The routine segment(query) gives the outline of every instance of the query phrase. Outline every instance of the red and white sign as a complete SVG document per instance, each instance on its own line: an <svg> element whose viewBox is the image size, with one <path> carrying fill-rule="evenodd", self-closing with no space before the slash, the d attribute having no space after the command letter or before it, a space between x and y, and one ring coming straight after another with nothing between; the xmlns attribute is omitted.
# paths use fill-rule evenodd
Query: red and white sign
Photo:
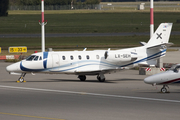
<svg viewBox="0 0 180 120"><path fill-rule="evenodd" d="M160 71L165 71L167 69L163 68L160 68Z"/></svg>
<svg viewBox="0 0 180 120"><path fill-rule="evenodd" d="M151 71L151 68L147 68L144 70L148 71Z"/></svg>
<svg viewBox="0 0 180 120"><path fill-rule="evenodd" d="M7 55L3 56L0 56L0 60L13 59L18 59L20 55Z"/></svg>

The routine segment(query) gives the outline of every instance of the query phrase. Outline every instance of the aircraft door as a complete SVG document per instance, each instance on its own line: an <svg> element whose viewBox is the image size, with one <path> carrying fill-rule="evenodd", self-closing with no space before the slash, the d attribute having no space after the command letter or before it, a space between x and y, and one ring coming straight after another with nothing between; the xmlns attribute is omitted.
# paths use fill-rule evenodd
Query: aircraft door
<svg viewBox="0 0 180 120"><path fill-rule="evenodd" d="M52 69L53 67L52 71L55 71L59 69L56 67L60 66L60 62L58 54L52 54Z"/></svg>

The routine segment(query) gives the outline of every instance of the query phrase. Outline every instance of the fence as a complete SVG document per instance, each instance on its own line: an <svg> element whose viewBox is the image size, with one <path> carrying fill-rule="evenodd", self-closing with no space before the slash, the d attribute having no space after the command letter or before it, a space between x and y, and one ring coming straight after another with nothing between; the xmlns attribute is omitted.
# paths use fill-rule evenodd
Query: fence
<svg viewBox="0 0 180 120"><path fill-rule="evenodd" d="M78 9L100 9L100 7L101 9L100 4L95 4L93 5L73 5L73 7L70 5L50 5L46 6L45 4L44 8L46 10L63 10ZM9 6L9 10L41 10L41 6L40 5L32 6L34 5L31 5L27 6Z"/></svg>
<svg viewBox="0 0 180 120"><path fill-rule="evenodd" d="M114 3L110 4L112 3L101 4L85 5L72 5L74 6L68 5L48 5L50 6L45 5L44 8L46 10L63 10L80 9L89 9L106 10L112 9L115 10L113 9L129 8L137 8L140 3L140 2L129 3L123 4L119 2L119 4L118 4L114 2ZM173 9L174 8L180 8L180 4L177 2L155 2L154 5L155 8L165 8L163 9L169 8ZM9 10L41 10L41 6L39 5L35 6L31 5L32 6L9 6ZM145 2L145 8L149 8L150 6L149 2Z"/></svg>

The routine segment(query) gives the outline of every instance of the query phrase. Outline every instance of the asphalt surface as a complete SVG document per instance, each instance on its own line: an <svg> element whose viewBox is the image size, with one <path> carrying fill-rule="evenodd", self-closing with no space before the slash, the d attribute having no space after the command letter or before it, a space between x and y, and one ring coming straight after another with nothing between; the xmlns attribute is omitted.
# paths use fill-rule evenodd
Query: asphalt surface
<svg viewBox="0 0 180 120"><path fill-rule="evenodd" d="M164 63L180 63L180 48L178 47L173 47L169 49L178 49L178 51L167 52L165 57L162 58Z"/></svg>
<svg viewBox="0 0 180 120"><path fill-rule="evenodd" d="M19 76L9 75L5 69L7 65L12 63L6 63L1 61L0 64L0 120L58 120L128 120L149 120L156 119L160 120L179 119L180 117L179 111L180 105L180 90L179 86L170 86L170 93L164 94L159 92L162 86L153 87L144 83L143 79L148 76L142 75L138 75L138 70L127 70L113 74L109 74L105 75L107 82L101 83L96 80L96 76L87 76L87 80L83 82L78 80L77 76L73 75L53 74L54 75L44 74L37 74L35 75L27 74L25 78L27 82L23 83L15 83ZM175 52L172 52L165 57L168 57L173 54L175 55L179 54L179 51ZM176 63L178 61L174 58Z"/></svg>
<svg viewBox="0 0 180 120"><path fill-rule="evenodd" d="M55 33L57 34L51 33L53 34L49 33L45 34L46 37L87 37L102 36L131 36L135 35L139 36L144 35L149 35L149 32L129 32L125 33ZM23 37L21 38L28 37L41 37L41 34L0 34L0 38L19 38ZM180 33L180 32L176 31L174 31L170 34L173 35L179 35Z"/></svg>

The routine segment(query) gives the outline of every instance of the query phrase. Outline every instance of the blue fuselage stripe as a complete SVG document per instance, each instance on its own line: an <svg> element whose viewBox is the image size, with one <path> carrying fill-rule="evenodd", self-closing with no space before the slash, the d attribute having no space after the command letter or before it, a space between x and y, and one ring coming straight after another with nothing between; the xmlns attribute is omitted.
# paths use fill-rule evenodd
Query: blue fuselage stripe
<svg viewBox="0 0 180 120"><path fill-rule="evenodd" d="M43 64L45 70L47 67L47 62L48 52L43 52Z"/></svg>

